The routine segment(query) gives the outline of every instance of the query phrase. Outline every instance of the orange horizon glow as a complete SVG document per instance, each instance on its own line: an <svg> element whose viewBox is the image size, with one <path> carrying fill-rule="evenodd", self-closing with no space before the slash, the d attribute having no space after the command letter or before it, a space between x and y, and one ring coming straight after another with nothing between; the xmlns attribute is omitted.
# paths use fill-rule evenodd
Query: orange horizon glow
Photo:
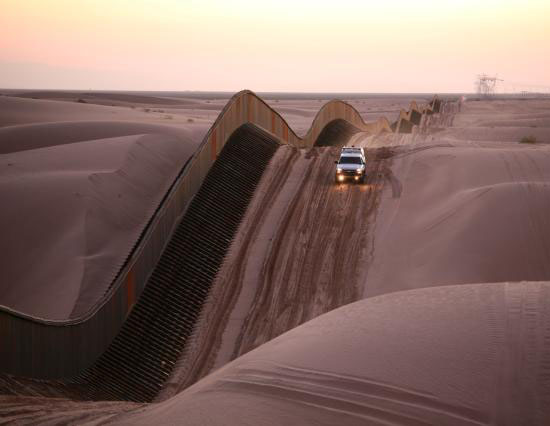
<svg viewBox="0 0 550 426"><path fill-rule="evenodd" d="M120 90L190 90L235 91L246 88L258 91L345 92L472 92L475 75L486 71L515 84L550 86L550 3L545 1L473 0L443 2L432 0L377 2L345 0L337 1L297 1L257 2L253 1L139 0L0 0L0 88L21 88Z"/></svg>

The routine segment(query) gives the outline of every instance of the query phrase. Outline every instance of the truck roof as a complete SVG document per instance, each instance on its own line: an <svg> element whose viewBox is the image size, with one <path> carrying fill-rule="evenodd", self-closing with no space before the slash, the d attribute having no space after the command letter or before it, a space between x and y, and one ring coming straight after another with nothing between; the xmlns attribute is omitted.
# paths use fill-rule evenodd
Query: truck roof
<svg viewBox="0 0 550 426"><path fill-rule="evenodd" d="M363 148L361 147L348 146L344 146L343 148L342 146L342 151L346 151L353 152L353 151L358 152L363 152Z"/></svg>
<svg viewBox="0 0 550 426"><path fill-rule="evenodd" d="M361 147L348 147L344 146L341 150L340 156L359 156L363 158L364 159L365 158L364 149Z"/></svg>

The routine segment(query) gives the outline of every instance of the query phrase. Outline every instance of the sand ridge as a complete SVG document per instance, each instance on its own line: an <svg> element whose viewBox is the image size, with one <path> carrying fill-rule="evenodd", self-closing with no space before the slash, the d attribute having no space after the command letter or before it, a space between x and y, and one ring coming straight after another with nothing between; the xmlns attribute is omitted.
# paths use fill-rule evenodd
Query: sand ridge
<svg viewBox="0 0 550 426"><path fill-rule="evenodd" d="M513 112L517 110L520 123L524 120L526 105L532 104L533 111L546 110L546 116L550 118L550 101L520 101L504 103L498 102L467 102L452 126L434 134L424 140L416 139L412 144L396 148L392 167L394 176L403 186L401 196L397 199L388 192L383 195L375 228L376 246L372 263L364 288L364 297L420 287L469 283L550 279L548 261L550 254L550 221L546 213L550 207L550 171L547 166L550 159L550 145L543 143L546 137L550 140L550 126L536 128L516 126ZM540 143L533 145L518 143L521 137L531 134L532 130L538 130ZM503 126L484 127L487 120L507 120ZM470 140L466 137L472 133L486 134L485 139ZM507 137L499 141L503 132L507 132Z"/></svg>
<svg viewBox="0 0 550 426"><path fill-rule="evenodd" d="M356 302L323 315L292 330L237 359L170 400L115 418L115 424L170 424L184 419L187 425L212 424L280 425L284 424L325 425L401 424L414 425L438 424L453 425L543 425L550 415L547 388L548 364L550 349L548 345L550 284L546 282L478 284L430 288L393 293Z"/></svg>
<svg viewBox="0 0 550 426"><path fill-rule="evenodd" d="M0 96L0 184L3 196L0 223L6 224L0 245L3 255L0 295L1 304L22 313L46 319L66 319L86 312L105 292L166 191L187 160L192 155L211 123L209 116L189 121L189 114L167 115L162 108L136 102L150 99L123 98L134 102L123 106L101 104L109 99L95 97L96 104L78 101L64 92L45 92L40 95L29 93L27 97ZM28 292L32 297L21 297Z"/></svg>
<svg viewBox="0 0 550 426"><path fill-rule="evenodd" d="M43 147L0 156L1 177L0 186L4 203L0 213L0 223L13 225L4 229L0 245L3 256L0 295L3 304L25 313L43 318L58 319L70 318L87 311L106 291L149 218L185 161L191 155L194 145L172 136L159 134L125 136Z"/></svg>

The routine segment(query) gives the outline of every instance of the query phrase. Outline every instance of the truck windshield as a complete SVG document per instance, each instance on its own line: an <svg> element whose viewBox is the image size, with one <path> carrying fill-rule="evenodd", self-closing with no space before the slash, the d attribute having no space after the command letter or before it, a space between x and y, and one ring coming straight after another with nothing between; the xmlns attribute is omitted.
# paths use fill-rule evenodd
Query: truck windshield
<svg viewBox="0 0 550 426"><path fill-rule="evenodd" d="M359 157L346 156L342 156L341 158L340 156L339 164L362 164L361 158Z"/></svg>

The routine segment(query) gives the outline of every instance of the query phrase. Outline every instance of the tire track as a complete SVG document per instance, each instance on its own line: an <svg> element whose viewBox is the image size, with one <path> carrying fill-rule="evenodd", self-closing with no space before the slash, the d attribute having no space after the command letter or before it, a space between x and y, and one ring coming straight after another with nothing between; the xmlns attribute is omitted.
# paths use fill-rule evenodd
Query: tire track
<svg viewBox="0 0 550 426"><path fill-rule="evenodd" d="M370 254L368 228L384 184L388 181L385 172L393 154L388 148L371 149L368 155L368 177L365 185L334 185L334 160L339 156L339 149L332 147L317 147L306 151L284 146L280 148L264 174L248 212L238 231L236 239L218 274L208 301L187 351L179 361L175 373L158 399L163 400L188 387L212 371L251 349L306 321L335 308L359 299L362 293L362 283Z"/></svg>
<svg viewBox="0 0 550 426"><path fill-rule="evenodd" d="M250 210L254 213L244 221L237 232L237 240L234 245L240 248L233 257L230 253L226 259L213 285L213 289L210 295L190 345L185 355L179 362L180 367L169 384L164 390L160 399L166 399L199 380L210 372L216 360L216 353L221 345L224 328L219 326L226 324L232 309L241 291L243 277L247 264L246 260L249 255L251 245L263 223L266 215L284 184L298 155L298 149L287 147L288 151L281 153L281 148L275 155L280 155L275 164L270 164L264 175L264 179L260 183L258 187L258 193L263 194L251 203ZM276 168L277 173L270 173L270 169Z"/></svg>
<svg viewBox="0 0 550 426"><path fill-rule="evenodd" d="M369 217L374 210L386 178L382 171L387 169L387 163L392 155L377 155L378 150L370 150L368 157L369 176L366 185L334 185L334 161L338 154L338 148L313 148L306 156L310 159L300 190L295 193L278 230L270 250L265 259L255 303L248 313L243 329L238 339L233 357L238 356L314 317L360 298L359 279L367 266Z"/></svg>

